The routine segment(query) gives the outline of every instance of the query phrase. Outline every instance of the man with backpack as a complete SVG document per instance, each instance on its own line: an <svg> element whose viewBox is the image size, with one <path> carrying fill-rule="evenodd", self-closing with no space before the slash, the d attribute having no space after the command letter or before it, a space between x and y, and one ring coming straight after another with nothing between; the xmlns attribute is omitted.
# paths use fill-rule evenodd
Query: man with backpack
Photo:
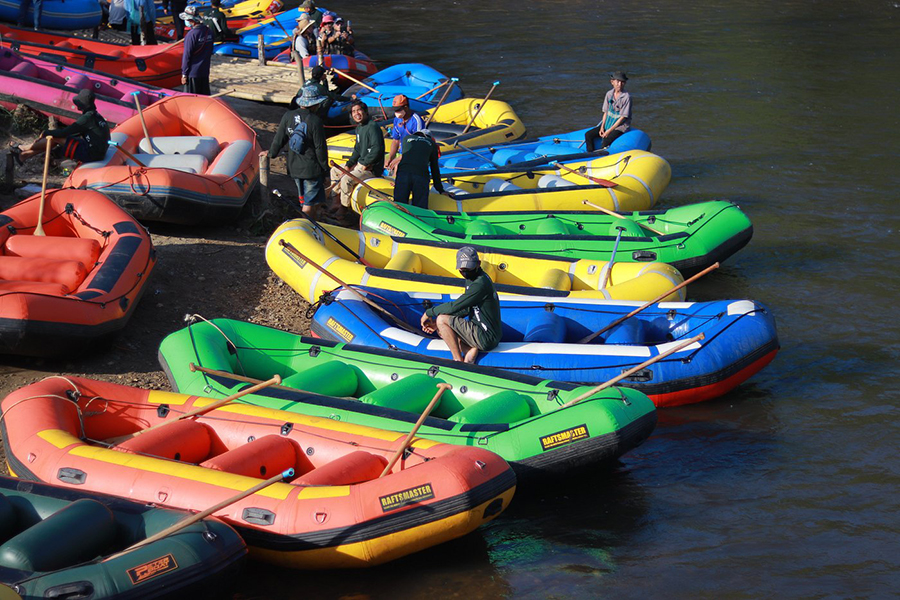
<svg viewBox="0 0 900 600"><path fill-rule="evenodd" d="M295 181L302 204L302 211L312 217L317 219L319 211L325 200L325 175L327 171L327 148L323 123L316 113L317 106L326 100L315 86L303 86L301 95L296 98L297 108L288 111L283 115L269 150L270 158L276 158L285 145L289 146L287 161L287 172Z"/></svg>

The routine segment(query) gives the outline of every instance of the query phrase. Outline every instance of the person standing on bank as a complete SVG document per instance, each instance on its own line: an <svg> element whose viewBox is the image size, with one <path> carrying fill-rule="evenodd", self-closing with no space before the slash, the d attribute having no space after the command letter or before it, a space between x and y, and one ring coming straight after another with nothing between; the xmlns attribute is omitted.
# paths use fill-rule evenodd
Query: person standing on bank
<svg viewBox="0 0 900 600"><path fill-rule="evenodd" d="M424 128L424 122L421 117L410 109L408 99L405 95L399 94L394 97L392 103L395 117L393 121L392 130L392 138L390 151L387 162L391 173L396 173L400 160L397 154L400 149L402 139L411 134Z"/></svg>
<svg viewBox="0 0 900 600"><path fill-rule="evenodd" d="M438 159L439 155L437 144L427 129L421 129L405 137L402 142L402 155L395 175L394 201L398 203L409 203L411 194L412 205L428 210L429 190L429 183L428 172L430 167L432 178L433 186L438 193L445 194L442 184Z"/></svg>
<svg viewBox="0 0 900 600"><path fill-rule="evenodd" d="M20 0L19 13L17 23L19 27L26 27L28 9L33 5L33 26L34 30L39 30L42 11L43 0Z"/></svg>
<svg viewBox="0 0 900 600"><path fill-rule="evenodd" d="M352 191L359 181L382 176L384 169L385 147L383 133L380 127L370 118L367 106L361 100L354 100L351 106L351 118L357 124L355 145L346 166L356 180L335 167L331 171L331 179L340 191L340 201L336 216L341 219L348 216Z"/></svg>
<svg viewBox="0 0 900 600"><path fill-rule="evenodd" d="M229 34L226 15L221 8L221 0L211 0L211 10L205 17L205 21L208 25L212 33L214 42L219 43L225 41Z"/></svg>
<svg viewBox="0 0 900 600"><path fill-rule="evenodd" d="M447 345L455 361L474 363L479 351L490 351L498 345L502 337L502 325L500 315L500 303L492 281L481 267L476 250L470 246L464 246L457 252L457 268L465 280L465 292L457 299L427 309L420 319L421 328L427 333L437 333Z"/></svg>
<svg viewBox="0 0 900 600"><path fill-rule="evenodd" d="M185 26L185 22L181 19L179 15L186 10L188 4L188 0L162 0L162 7L165 14L173 18L173 24L176 34L176 40L181 40L184 36Z"/></svg>
<svg viewBox="0 0 900 600"><path fill-rule="evenodd" d="M274 160L287 143L289 147L287 162L287 171L297 185L298 193L302 200L302 211L311 217L318 218L319 211L325 200L325 175L327 171L327 149L323 122L316 114L316 107L327 99L313 86L303 86L302 95L296 99L297 108L288 111L283 115L268 153Z"/></svg>
<svg viewBox="0 0 900 600"><path fill-rule="evenodd" d="M156 45L157 43L155 32L156 8L153 0L125 0L125 9L128 16L128 20L132 41L132 45Z"/></svg>
<svg viewBox="0 0 900 600"><path fill-rule="evenodd" d="M626 74L621 71L617 71L610 76L612 88L605 96L603 103L603 116L599 125L585 132L585 146L588 151L594 151L593 143L596 138L601 138L601 143L598 149L605 149L616 139L630 129L632 120L632 107L630 94L624 91L625 85L628 79Z"/></svg>
<svg viewBox="0 0 900 600"><path fill-rule="evenodd" d="M203 95L210 95L209 75L213 50L213 36L211 30L205 23L196 6L189 6L177 17L192 25L184 40L181 83L185 86L185 92Z"/></svg>

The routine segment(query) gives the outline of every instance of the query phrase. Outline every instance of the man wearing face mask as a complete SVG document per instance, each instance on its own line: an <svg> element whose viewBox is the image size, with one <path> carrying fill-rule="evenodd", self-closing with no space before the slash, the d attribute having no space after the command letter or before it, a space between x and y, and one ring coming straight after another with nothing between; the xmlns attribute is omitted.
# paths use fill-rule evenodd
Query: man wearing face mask
<svg viewBox="0 0 900 600"><path fill-rule="evenodd" d="M213 50L213 36L211 30L204 22L196 6L189 6L178 16L192 27L185 37L182 64L182 83L185 87L185 92L204 95L210 95L209 75Z"/></svg>
<svg viewBox="0 0 900 600"><path fill-rule="evenodd" d="M454 359L459 362L474 363L479 351L490 351L498 345L502 336L499 299L491 279L481 267L477 252L472 246L464 246L457 252L457 268L465 280L465 292L455 300L428 308L422 316L420 322L423 332L430 333L437 331L442 340L446 343Z"/></svg>
<svg viewBox="0 0 900 600"><path fill-rule="evenodd" d="M392 128L392 137L391 146L387 162L388 167L391 173L395 174L401 158L397 154L400 149L401 141L408 136L424 128L424 122L421 117L410 109L407 96L401 94L394 97L392 104L395 116Z"/></svg>

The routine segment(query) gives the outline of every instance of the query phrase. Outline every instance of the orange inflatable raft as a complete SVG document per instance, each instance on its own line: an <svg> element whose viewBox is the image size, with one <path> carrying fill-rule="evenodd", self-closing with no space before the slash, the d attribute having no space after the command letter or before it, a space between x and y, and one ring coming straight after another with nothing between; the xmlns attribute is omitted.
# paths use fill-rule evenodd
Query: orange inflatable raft
<svg viewBox="0 0 900 600"><path fill-rule="evenodd" d="M125 78L165 88L173 88L181 84L182 44L141 45L126 45L26 29L0 24L0 47L7 47L20 53L74 66L82 66L118 77Z"/></svg>
<svg viewBox="0 0 900 600"><path fill-rule="evenodd" d="M379 477L392 456L402 447L405 434L233 402L194 418L177 421L178 416L215 402L210 399L168 392L145 390L81 378L56 376L19 389L2 400L0 426L9 470L20 478L112 494L169 507L198 511L214 506L291 467L297 473L292 481L275 483L213 513L238 529L256 557L284 566L315 569L371 566L382 563L469 533L504 510L515 492L515 475L503 459L489 451L416 438L387 476ZM167 421L176 421L117 444L116 439Z"/></svg>
<svg viewBox="0 0 900 600"><path fill-rule="evenodd" d="M41 195L36 195L0 213L0 353L37 356L59 355L78 351L91 341L117 331L125 326L139 300L157 259L149 235L135 219L97 192L65 189L47 192L43 217L44 236L35 235Z"/></svg>
<svg viewBox="0 0 900 600"><path fill-rule="evenodd" d="M145 134L139 114L126 120L112 131L110 146L103 160L82 164L72 172L66 182L67 187L96 189L142 220L189 224L237 218L258 180L260 147L255 132L223 101L202 96L180 96L164 99L143 110L143 116L149 138Z"/></svg>

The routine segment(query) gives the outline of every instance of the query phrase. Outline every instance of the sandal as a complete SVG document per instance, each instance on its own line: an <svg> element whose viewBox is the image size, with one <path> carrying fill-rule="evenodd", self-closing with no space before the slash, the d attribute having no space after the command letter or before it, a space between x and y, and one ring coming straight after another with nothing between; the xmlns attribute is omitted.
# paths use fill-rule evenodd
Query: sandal
<svg viewBox="0 0 900 600"><path fill-rule="evenodd" d="M9 153L13 156L16 162L20 166L25 166L21 158L21 154L22 150L19 146L12 143L10 143L9 149Z"/></svg>

